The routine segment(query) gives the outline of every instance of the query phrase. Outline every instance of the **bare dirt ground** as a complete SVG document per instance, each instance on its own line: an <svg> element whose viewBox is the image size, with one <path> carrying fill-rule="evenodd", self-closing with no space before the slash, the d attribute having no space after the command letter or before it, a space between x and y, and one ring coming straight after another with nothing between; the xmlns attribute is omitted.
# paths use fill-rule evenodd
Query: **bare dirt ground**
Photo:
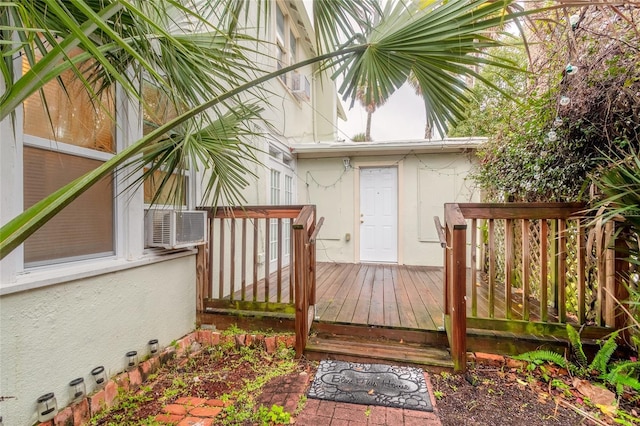
<svg viewBox="0 0 640 426"><path fill-rule="evenodd" d="M573 380L565 370L550 367L545 379L536 372L528 372L524 369L497 368L479 365L462 375L453 375L443 374L431 376L440 417L444 426L451 425L489 425L496 426L519 425L536 426L559 425L575 425L640 424L638 404L624 398L619 399L619 413L608 415L591 403L571 385Z"/></svg>
<svg viewBox="0 0 640 426"><path fill-rule="evenodd" d="M216 424L242 425L295 423L296 418L303 410L306 399L301 392L298 405L287 417L279 413L267 413L271 407L263 407L261 411L259 402L263 388L272 380L286 376L305 374L312 379L317 364L301 360L293 360L291 350L282 349L276 354L268 354L262 349L222 347L205 348L189 358L172 360L147 380L135 394L121 394L119 405L92 420L92 425L157 425L155 418L165 405L172 403L181 397L190 396L210 399L214 398L234 401L216 419ZM498 368L479 365L471 369L465 375L431 374L437 409L443 425L524 425L528 426L614 424L613 417L602 413L600 409L585 402L570 385L572 379L559 370L551 370L552 376L546 381L532 373L517 369ZM619 408L628 415L621 424L635 425L638 415L638 404L623 400Z"/></svg>

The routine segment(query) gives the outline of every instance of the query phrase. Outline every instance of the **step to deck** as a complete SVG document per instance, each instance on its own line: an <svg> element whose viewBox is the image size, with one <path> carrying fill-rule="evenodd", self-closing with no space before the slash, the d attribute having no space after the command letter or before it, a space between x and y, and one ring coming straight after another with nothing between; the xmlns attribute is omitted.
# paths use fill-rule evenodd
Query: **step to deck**
<svg viewBox="0 0 640 426"><path fill-rule="evenodd" d="M448 347L448 342L446 334L443 330L429 330L379 326L356 324L346 324L318 321L312 323L312 332L321 337L344 336L350 339L354 337L375 341L393 341L397 342L402 341L406 343L414 343L426 346L444 347Z"/></svg>
<svg viewBox="0 0 640 426"><path fill-rule="evenodd" d="M454 366L448 351L444 348L427 346L417 344L386 341L372 341L364 339L344 336L337 336L325 337L311 336L305 349L305 355L308 359L315 360L332 359L355 362L380 363L391 363L401 365L410 365L419 366L427 370L435 372L446 371L452 371Z"/></svg>

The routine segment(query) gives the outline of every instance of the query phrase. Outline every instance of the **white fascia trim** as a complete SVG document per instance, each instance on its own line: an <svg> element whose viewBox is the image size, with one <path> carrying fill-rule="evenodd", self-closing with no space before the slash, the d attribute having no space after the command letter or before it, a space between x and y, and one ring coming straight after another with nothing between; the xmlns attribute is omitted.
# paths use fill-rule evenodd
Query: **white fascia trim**
<svg viewBox="0 0 640 426"><path fill-rule="evenodd" d="M479 145L487 141L487 138L481 137L474 137L472 138L452 138L432 141L418 140L389 141L379 142L330 142L308 143L299 143L291 145L292 152L300 158L333 157L348 155L386 155L412 151L417 152L457 152L472 149L477 149Z"/></svg>
<svg viewBox="0 0 640 426"><path fill-rule="evenodd" d="M88 278L124 270L193 255L197 254L197 248L174 252L158 252L150 251L140 258L134 260L116 259L112 257L101 259L96 259L80 262L74 262L64 266L58 265L31 269L17 275L15 283L3 284L0 288L0 296L31 290L62 283Z"/></svg>

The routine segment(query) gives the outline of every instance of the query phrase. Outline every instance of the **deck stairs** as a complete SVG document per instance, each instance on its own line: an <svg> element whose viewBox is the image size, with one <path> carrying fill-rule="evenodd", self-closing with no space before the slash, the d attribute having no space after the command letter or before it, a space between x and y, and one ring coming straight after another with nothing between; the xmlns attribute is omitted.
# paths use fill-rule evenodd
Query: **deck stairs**
<svg viewBox="0 0 640 426"><path fill-rule="evenodd" d="M333 359L346 361L374 363L389 363L401 365L415 365L430 371L452 371L453 363L448 349L446 334L442 331L426 331L357 325L314 322L311 334L304 353L307 358L313 360Z"/></svg>

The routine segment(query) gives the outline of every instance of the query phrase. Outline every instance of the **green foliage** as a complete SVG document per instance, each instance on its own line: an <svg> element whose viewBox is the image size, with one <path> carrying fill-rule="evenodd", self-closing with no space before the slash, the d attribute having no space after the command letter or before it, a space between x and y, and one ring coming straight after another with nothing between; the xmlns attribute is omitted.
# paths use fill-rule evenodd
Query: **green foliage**
<svg viewBox="0 0 640 426"><path fill-rule="evenodd" d="M465 117L451 128L447 136L452 137L493 136L501 130L501 120L506 119L519 109L519 100L524 94L526 89L527 75L524 71L527 66L527 58L523 44L513 44L493 48L488 52L493 55L507 57L514 61L515 69L504 69L493 66L486 66L482 68L481 75L488 81L502 89L503 93L497 92L483 82L478 82L471 99L465 111ZM516 68L521 68L520 72Z"/></svg>
<svg viewBox="0 0 640 426"><path fill-rule="evenodd" d="M127 391L122 388L118 388L117 404L108 409L104 409L90 419L90 424L95 425L100 423L102 419L106 418L108 416L120 424L124 424L129 417L138 410L141 404L154 400L151 387L145 386L135 393Z"/></svg>
<svg viewBox="0 0 640 426"><path fill-rule="evenodd" d="M572 31L558 10L544 10L533 16L532 36L527 40L537 48L530 50L529 78L523 80L517 75L504 75L511 84L516 102L483 92L481 84L467 117L451 134L458 136L485 135L491 138L479 153L480 164L475 177L490 199L501 201L570 201L580 199L591 174L597 172L599 165L607 162L606 156L615 153L625 153L640 143L640 130L636 116L640 106L640 98L633 94L640 90L640 63L635 46L640 45L640 36L634 24L640 16L638 8L631 8L622 12L613 8L604 7L585 10L581 15L580 25ZM579 72L573 76L563 72L568 62L575 62L579 57ZM495 71L486 66L482 72L488 79L497 78ZM612 22L607 31L600 31L602 21ZM559 103L562 96L569 97L569 105ZM578 11L568 8L566 17ZM553 129L555 136L549 136Z"/></svg>
<svg viewBox="0 0 640 426"><path fill-rule="evenodd" d="M474 77L493 85L475 70L481 65L493 65L507 69L514 66L508 59L487 55L485 49L503 44L491 36L523 14L514 0L454 2L445 0L427 2L389 2L383 12L375 0L313 2L314 27L320 54L269 73L263 72L262 62L272 59L259 53L271 51L269 43L254 38L256 25L267 24L270 14L263 12L267 1L202 0L196 8L188 1L87 1L38 0L26 2L9 2L0 15L1 39L13 41L1 44L0 72L7 88L0 98L0 119L11 117L28 97L70 69L83 83L91 99L105 87L94 87L93 83L108 86L117 82L133 100L143 99L138 82L141 76L163 91L181 113L116 154L106 162L33 205L0 228L0 258L6 256L75 199L103 178L129 163L144 168L138 161L150 162L156 169L186 170L197 167L207 168L204 197L208 205L220 203L239 204L244 203L243 190L248 184L255 147L239 136L251 135L257 109L247 106L247 96L267 104L269 95L262 90L263 83L301 67L319 64L322 69L337 69L332 78L342 77L340 91L344 98L355 99L358 91L364 88L365 104L378 104L403 84L411 73L415 76L428 109L429 119L444 134L448 125L462 118L471 92L464 79ZM27 57L32 71L14 77L15 65L12 58ZM92 78L86 78L80 70L83 63L91 64ZM260 22L247 22L255 9ZM42 60L35 59L35 50L42 52ZM82 52L74 57L71 52L78 47ZM46 43L38 38L41 33Z"/></svg>
<svg viewBox="0 0 640 426"><path fill-rule="evenodd" d="M619 332L615 330L605 342L604 344L596 354L593 360L589 366L589 371L597 371L601 375L606 374L612 356L617 347L616 339L618 338Z"/></svg>
<svg viewBox="0 0 640 426"><path fill-rule="evenodd" d="M569 324L567 324L566 329L567 335L577 362L580 368L586 368L588 363L587 358L584 352L581 341L580 336L576 330Z"/></svg>
<svg viewBox="0 0 640 426"><path fill-rule="evenodd" d="M276 405L275 404L269 409L261 405L258 410L257 419L264 426L273 425L290 424L290 413L286 412L282 406Z"/></svg>
<svg viewBox="0 0 640 426"><path fill-rule="evenodd" d="M563 368L567 368L567 362L563 356L555 352L548 350L535 350L537 351L532 351L513 357L515 359L519 360L524 361L538 365L548 362L555 364Z"/></svg>
<svg viewBox="0 0 640 426"><path fill-rule="evenodd" d="M531 365L542 367L542 363L549 362L570 370L575 375L591 380L595 378L613 386L618 394L622 394L626 386L636 391L640 391L640 383L638 379L640 375L640 361L635 359L618 362L612 362L612 357L617 347L616 341L619 335L618 331L613 332L597 352L592 362L587 366L586 358L579 335L571 325L567 324L567 334L577 359L577 363L571 363L559 354L546 350L538 350L525 353L513 358L531 363Z"/></svg>
<svg viewBox="0 0 640 426"><path fill-rule="evenodd" d="M367 140L366 134L364 133L357 133L351 137L351 140L354 142L366 142Z"/></svg>

